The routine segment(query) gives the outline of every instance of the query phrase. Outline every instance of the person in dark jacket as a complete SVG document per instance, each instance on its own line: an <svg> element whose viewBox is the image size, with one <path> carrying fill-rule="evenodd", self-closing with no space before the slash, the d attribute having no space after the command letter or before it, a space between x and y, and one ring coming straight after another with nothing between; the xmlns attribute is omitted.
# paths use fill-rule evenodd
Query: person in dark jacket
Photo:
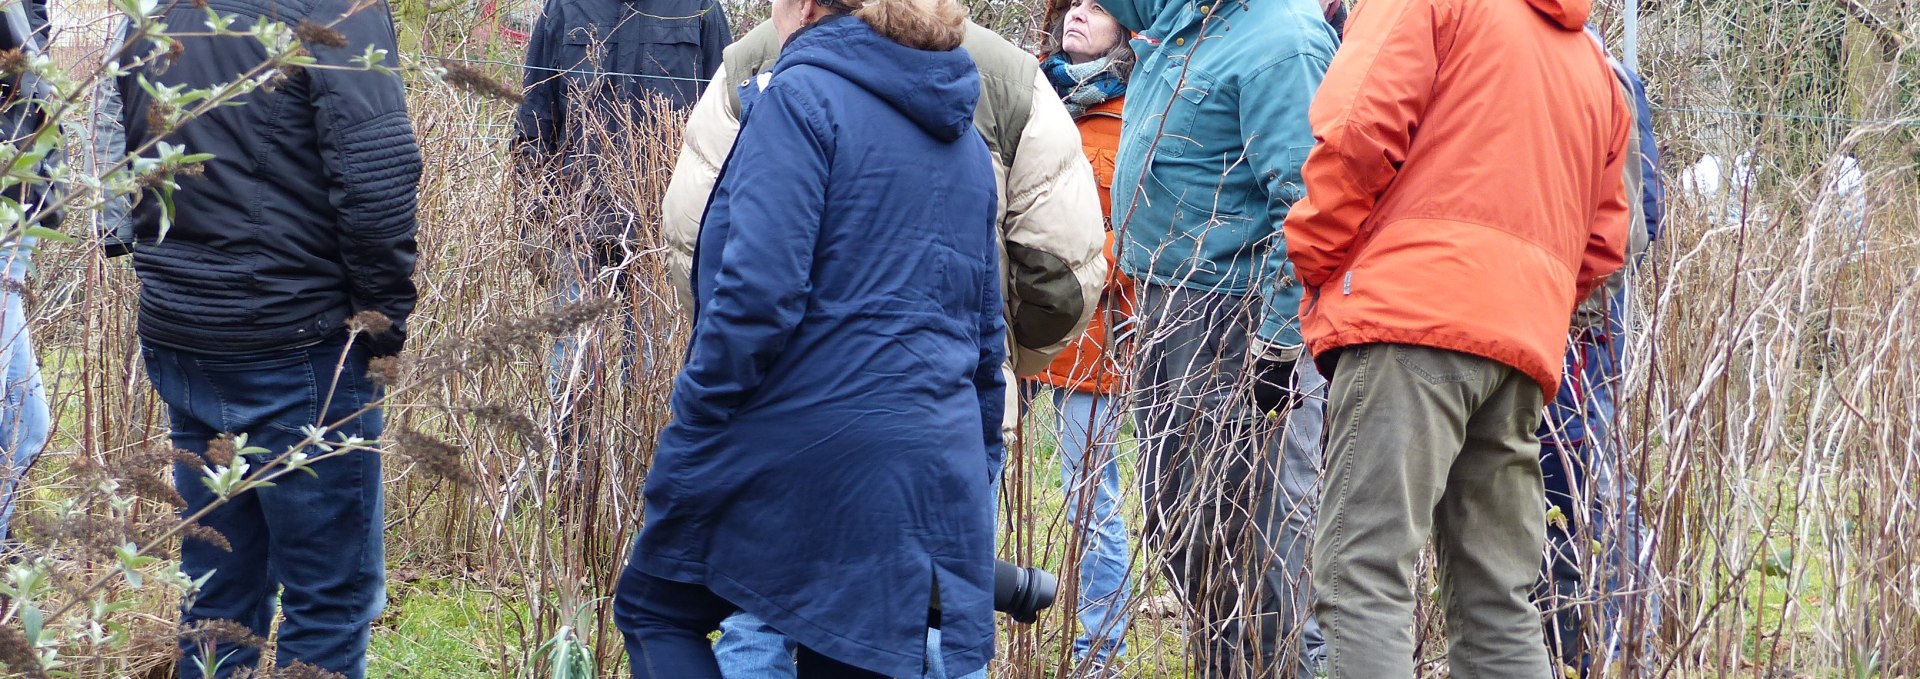
<svg viewBox="0 0 1920 679"><path fill-rule="evenodd" d="M537 145L540 151L557 154L565 142L578 142L579 126L568 124L579 113L569 107L586 105L597 114L624 115L613 107L631 104L647 96L661 96L672 109L686 109L699 97L704 85L720 65L724 48L732 42L726 13L716 0L550 0L535 26L528 45L525 80L526 95L517 115L516 140Z"/></svg>
<svg viewBox="0 0 1920 679"><path fill-rule="evenodd" d="M549 270L557 297L568 304L593 295L638 300L624 266L629 255L645 248L630 248L636 224L648 210L627 203L628 188L607 183L632 181L634 149L656 141L645 138L655 126L669 124L655 116L690 107L722 62L722 51L731 41L727 17L718 0L551 0L533 28L526 57L525 97L517 115L514 150L529 222L525 227L532 247L544 251L537 266ZM550 391L562 440L579 441L584 412L599 385L593 383L589 355L595 344L584 328L580 334L560 336L551 355ZM653 353L637 346L646 340L630 312L622 314L626 327L618 353L625 358Z"/></svg>
<svg viewBox="0 0 1920 679"><path fill-rule="evenodd" d="M48 204L51 192L43 182L10 185L0 195L15 202L26 218L0 237L0 314L0 420L0 552L10 546L8 530L20 483L47 443L51 421L44 384L34 349L23 298L35 240L24 232L30 226L58 227L61 218L56 206ZM33 148L32 137L50 133L46 112L41 108L53 92L46 82L30 71L0 77L0 139L22 148ZM32 55L40 52L42 42L28 7L15 2L0 9L0 49ZM55 163L51 158L27 170L43 175Z"/></svg>
<svg viewBox="0 0 1920 679"><path fill-rule="evenodd" d="M133 265L140 282L138 329L149 380L169 409L173 446L205 456L209 465L239 464L223 434L246 435L247 445L272 451L246 460L256 469L303 442L308 426L327 426L326 438L377 440L384 428L380 409L351 416L382 397L367 375L371 358L399 353L415 303L416 194L421 166L399 76L354 64L369 49L385 50L384 66L395 67L396 40L388 5L342 0L212 1L171 5L162 18L182 47L158 64L139 64L117 80L126 149L138 152L160 140L213 156L196 175L176 174L171 216L157 195L142 195L130 211ZM285 617L277 632L276 664L283 668L299 663L357 679L363 677L371 623L385 604L380 455L364 450L325 457L267 487L218 500L195 467L176 465L174 486L187 502L183 516L215 506L199 523L222 534L230 546L186 538L180 554L182 572L205 583L183 608L182 624L231 619L266 639L278 608ZM318 62L237 101L175 125L143 86L203 88L226 82L261 65L260 43L244 32L263 20L303 25L302 33L332 32L302 46ZM210 648L184 643L179 677L198 679L204 664L221 678L259 665L260 649L221 641ZM204 30L209 10L232 18L239 35L215 36ZM134 42L124 53L144 56L158 46Z"/></svg>
<svg viewBox="0 0 1920 679"><path fill-rule="evenodd" d="M772 17L786 41L775 67L743 85L742 128L707 210L691 269L695 324L685 369L674 384L672 423L663 431L645 490L647 520L619 586L614 610L637 678L702 679L722 676L707 637L731 614L745 610L797 642L800 677L918 676L926 665L928 609L937 608L944 665L960 675L983 667L993 652L991 479L1004 453L1000 431L1006 389L1000 370L1004 357L993 160L971 121L981 82L973 61L960 49L966 14L953 0L871 0L862 8L836 0L774 0Z"/></svg>

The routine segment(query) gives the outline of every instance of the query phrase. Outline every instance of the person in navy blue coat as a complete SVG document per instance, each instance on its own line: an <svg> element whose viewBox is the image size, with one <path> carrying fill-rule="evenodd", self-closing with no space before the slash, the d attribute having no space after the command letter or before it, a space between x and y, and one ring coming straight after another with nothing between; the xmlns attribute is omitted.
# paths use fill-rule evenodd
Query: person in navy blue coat
<svg viewBox="0 0 1920 679"><path fill-rule="evenodd" d="M707 208L692 267L695 324L685 367L671 394L675 421L663 430L645 489L646 519L620 583L614 609L637 677L719 678L708 637L726 616L744 609L797 642L800 677L919 676L927 661L926 634L930 609L937 611L944 662L959 675L985 667L993 649L991 472L1001 457L1004 340L995 228L996 192L991 159L971 120L981 83L961 45L965 12L952 0L871 0L860 8L840 0L773 0L773 18L787 44L773 70L743 85L742 129Z"/></svg>

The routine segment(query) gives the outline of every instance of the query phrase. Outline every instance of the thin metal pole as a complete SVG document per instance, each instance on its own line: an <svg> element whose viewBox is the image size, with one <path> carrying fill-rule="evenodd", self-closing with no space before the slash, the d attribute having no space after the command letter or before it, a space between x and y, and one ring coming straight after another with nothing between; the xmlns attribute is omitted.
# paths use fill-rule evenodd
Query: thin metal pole
<svg viewBox="0 0 1920 679"><path fill-rule="evenodd" d="M1639 42L1638 36L1639 20L1639 0L1625 0L1624 19L1624 45L1625 63L1632 70L1639 72L1638 48Z"/></svg>

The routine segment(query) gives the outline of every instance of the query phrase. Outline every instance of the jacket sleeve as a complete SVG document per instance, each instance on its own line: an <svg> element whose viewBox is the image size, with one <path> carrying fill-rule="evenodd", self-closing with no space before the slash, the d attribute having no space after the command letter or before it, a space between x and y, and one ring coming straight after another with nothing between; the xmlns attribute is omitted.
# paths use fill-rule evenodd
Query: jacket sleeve
<svg viewBox="0 0 1920 679"><path fill-rule="evenodd" d="M558 64L556 46L563 39L559 34L565 27L561 0L550 0L536 22L529 39L523 78L524 95L515 119L515 147L538 154L549 154L556 151L563 137L565 108L564 103L565 76L554 69L567 68Z"/></svg>
<svg viewBox="0 0 1920 679"><path fill-rule="evenodd" d="M339 18L334 27L347 38L345 47L307 46L320 65L340 67L306 69L312 76L320 151L331 187L329 199L339 213L338 238L354 311L374 310L387 315L401 335L418 296L412 278L416 257L416 198L422 162L407 114L403 83L397 73L366 70L352 63L369 46L385 51L384 66L397 69L397 46L389 11L385 2L348 6L340 0L326 4L314 21L324 23Z"/></svg>
<svg viewBox="0 0 1920 679"><path fill-rule="evenodd" d="M1036 77L1032 108L1006 179L1007 209L1002 224L1006 259L1005 273L1014 369L1022 378L1040 373L1062 349L1081 334L1098 305L1108 266L1102 252L1105 235L1097 185L1080 144L1079 131L1043 74Z"/></svg>
<svg viewBox="0 0 1920 679"><path fill-rule="evenodd" d="M729 26L729 20L722 3L714 1L702 16L702 64L706 67L699 77L710 81L718 69L722 67L725 48L731 44L732 38Z"/></svg>
<svg viewBox="0 0 1920 679"><path fill-rule="evenodd" d="M1642 208L1649 242L1659 239L1663 224L1666 190L1661 171L1659 146L1654 134L1651 103L1647 93L1645 82L1637 73L1629 70L1628 77L1632 87L1634 99L1632 103L1636 110L1634 118L1638 131L1637 137L1639 145L1637 157L1641 164L1642 192Z"/></svg>
<svg viewBox="0 0 1920 679"><path fill-rule="evenodd" d="M1360 228L1394 178L1411 145L1413 135L1430 102L1438 65L1436 32L1441 28L1431 0L1370 0L1350 16L1346 39L1333 60L1312 104L1310 115L1317 144L1307 158L1302 173L1307 197L1293 206L1284 226L1285 240L1298 278L1309 290L1321 287L1348 261Z"/></svg>
<svg viewBox="0 0 1920 679"><path fill-rule="evenodd" d="M1637 150L1629 149L1630 128L1634 123L1623 98L1616 98L1617 105L1613 117L1605 168L1597 177L1596 195L1599 199L1576 280L1576 300L1583 300L1623 265L1628 243L1628 230L1633 218L1624 173L1629 158L1637 158ZM1619 88L1614 86L1613 91L1625 93Z"/></svg>
<svg viewBox="0 0 1920 679"><path fill-rule="evenodd" d="M1295 273L1286 256L1287 246L1282 226L1293 204L1305 196L1301 181L1301 167L1315 140L1307 111L1327 68L1326 58L1302 53L1254 74L1242 84L1239 104L1241 121L1264 121L1257 132L1246 137L1246 158L1265 196L1273 232L1265 236L1270 248L1259 277L1265 310L1257 335L1262 341L1283 346L1300 345L1297 300L1290 295L1299 288L1288 280Z"/></svg>
<svg viewBox="0 0 1920 679"><path fill-rule="evenodd" d="M810 291L814 252L825 208L830 138L811 123L815 109L800 90L774 85L757 100L753 125L744 129L725 185L730 201L730 228L720 253L710 305L699 309L686 365L674 388L676 416L708 425L722 422L763 383L768 367L780 355L805 312Z"/></svg>
<svg viewBox="0 0 1920 679"><path fill-rule="evenodd" d="M684 127L682 146L663 198L661 229L668 247L668 274L683 313L691 318L695 310L690 287L691 262L705 209L721 168L739 132L739 122L727 105L729 84L723 66L718 68L702 96L692 109Z"/></svg>
<svg viewBox="0 0 1920 679"><path fill-rule="evenodd" d="M118 86L119 78L100 77L94 89L93 108L89 123L90 131L89 150L91 163L89 172L96 177L125 160L128 152L126 132L122 119L123 100ZM98 214L97 232L108 257L127 255L135 242L131 217L132 195L107 195ZM122 18L109 34L105 52L107 61L117 60L124 43L128 22Z"/></svg>
<svg viewBox="0 0 1920 679"><path fill-rule="evenodd" d="M1003 469L1005 456L1005 432L1003 428L1009 394L1003 373L1006 356L1006 346L1004 340L1005 322L1001 311L1001 293L998 281L989 281L985 291L985 300L978 324L978 341L979 355L972 379L980 412L982 432L990 470Z"/></svg>

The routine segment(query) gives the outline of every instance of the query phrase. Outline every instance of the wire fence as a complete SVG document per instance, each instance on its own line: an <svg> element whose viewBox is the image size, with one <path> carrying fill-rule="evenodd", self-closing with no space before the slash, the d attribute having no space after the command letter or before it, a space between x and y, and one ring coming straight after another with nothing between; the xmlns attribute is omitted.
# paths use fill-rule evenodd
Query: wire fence
<svg viewBox="0 0 1920 679"><path fill-rule="evenodd" d="M1909 127L1920 128L1920 119L1895 119L1801 114L1769 111L1750 111L1703 107L1665 106L1656 105L1651 108L1657 113L1730 116L1779 119L1878 127ZM410 52L409 57L417 59L454 62L478 65L493 65L525 70L561 74L647 79L668 81L706 83L709 79L586 69L568 69L539 66L492 59L478 59Z"/></svg>

